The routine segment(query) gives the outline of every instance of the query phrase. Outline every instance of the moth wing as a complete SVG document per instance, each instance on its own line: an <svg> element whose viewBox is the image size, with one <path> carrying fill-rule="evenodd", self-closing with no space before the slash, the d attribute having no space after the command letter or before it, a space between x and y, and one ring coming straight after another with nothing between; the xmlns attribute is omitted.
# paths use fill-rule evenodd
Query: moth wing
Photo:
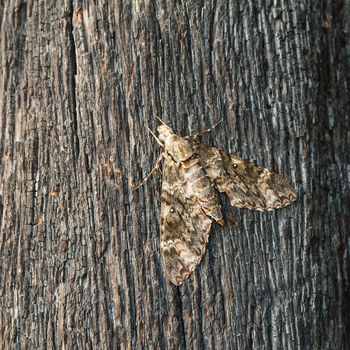
<svg viewBox="0 0 350 350"><path fill-rule="evenodd" d="M212 221L207 215L199 203L196 196L189 197L186 193L186 181L183 175L174 162L165 159L163 167L163 179L161 201L161 229L160 248L167 276L172 283L180 286L183 282L199 264L205 252Z"/></svg>
<svg viewBox="0 0 350 350"><path fill-rule="evenodd" d="M258 166L232 154L228 154L215 148L200 143L193 139L191 142L196 154L202 166L213 183L216 189L227 194L230 200L232 206L254 210L266 211L272 210L286 206L295 201L297 197L293 189L286 179L274 172L266 168Z"/></svg>

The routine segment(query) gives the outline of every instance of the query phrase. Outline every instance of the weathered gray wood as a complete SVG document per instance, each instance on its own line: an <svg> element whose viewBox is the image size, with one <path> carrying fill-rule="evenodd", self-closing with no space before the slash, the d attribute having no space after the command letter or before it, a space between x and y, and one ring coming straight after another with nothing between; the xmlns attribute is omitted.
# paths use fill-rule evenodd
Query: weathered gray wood
<svg viewBox="0 0 350 350"><path fill-rule="evenodd" d="M5 0L0 6L0 228L0 349L159 349L349 349L349 242L350 208L349 188L350 4L349 0L220 1L117 1L73 2ZM226 222L224 227L214 226L203 263L183 286L177 288L166 282L160 262L159 243L160 175L155 175L137 192L132 188L151 168L161 150L142 124L155 129L158 123L154 115L159 115L183 135L206 128L221 119L224 123L203 141L275 169L289 178L297 190L299 198L296 204L272 213L258 213L230 208L227 199L222 196Z"/></svg>

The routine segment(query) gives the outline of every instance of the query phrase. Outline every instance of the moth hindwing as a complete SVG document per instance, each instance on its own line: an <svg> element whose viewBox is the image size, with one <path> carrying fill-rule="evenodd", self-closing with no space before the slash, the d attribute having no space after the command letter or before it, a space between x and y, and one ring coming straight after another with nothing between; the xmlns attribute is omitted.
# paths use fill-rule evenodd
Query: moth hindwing
<svg viewBox="0 0 350 350"><path fill-rule="evenodd" d="M163 145L163 175L161 201L161 231L160 248L167 276L174 285L181 285L198 265L204 255L211 225L213 220L223 226L223 219L217 191L226 193L232 205L236 207L264 211L272 210L286 206L296 200L296 195L289 183L284 178L268 169L253 164L234 155L226 153L215 148L200 143L194 138L183 138L175 133L168 125L162 125L157 128L159 143Z"/></svg>

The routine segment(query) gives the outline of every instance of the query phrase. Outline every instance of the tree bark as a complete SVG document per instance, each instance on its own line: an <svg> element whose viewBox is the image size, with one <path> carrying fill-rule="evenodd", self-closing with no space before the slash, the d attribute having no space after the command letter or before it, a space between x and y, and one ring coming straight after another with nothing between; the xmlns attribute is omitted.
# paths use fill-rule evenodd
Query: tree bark
<svg viewBox="0 0 350 350"><path fill-rule="evenodd" d="M1 33L0 92L1 123L0 132L0 348L6 349L349 349L350 315L349 299L350 153L349 113L350 85L350 0L220 1L97 1L93 2L5 0L0 6ZM160 117L182 135L202 130L222 119L222 124L201 141L275 170L290 180L298 194L297 203L271 213L261 213L230 207L227 197L221 196L225 226L213 225L207 251L200 266L181 287L175 287L166 280L160 258L159 239L161 174L156 174L136 192L133 188L151 169L160 152L159 147L144 125L156 130L158 122L155 116Z"/></svg>

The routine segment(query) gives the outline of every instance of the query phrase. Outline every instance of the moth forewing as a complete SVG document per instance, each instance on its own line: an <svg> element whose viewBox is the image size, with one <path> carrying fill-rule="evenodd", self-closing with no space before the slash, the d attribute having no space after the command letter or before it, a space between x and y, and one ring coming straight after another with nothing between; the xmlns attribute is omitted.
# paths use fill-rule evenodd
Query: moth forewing
<svg viewBox="0 0 350 350"><path fill-rule="evenodd" d="M233 155L228 154L215 148L200 143L193 137L184 138L174 133L170 127L164 124L157 128L159 142L163 147L163 172L161 206L161 251L167 276L173 284L180 285L199 264L205 252L211 226L213 220L222 225L223 221L217 190L227 194L233 206L255 210L267 211L283 207L296 200L296 195L289 183L281 176L266 168L261 167Z"/></svg>

